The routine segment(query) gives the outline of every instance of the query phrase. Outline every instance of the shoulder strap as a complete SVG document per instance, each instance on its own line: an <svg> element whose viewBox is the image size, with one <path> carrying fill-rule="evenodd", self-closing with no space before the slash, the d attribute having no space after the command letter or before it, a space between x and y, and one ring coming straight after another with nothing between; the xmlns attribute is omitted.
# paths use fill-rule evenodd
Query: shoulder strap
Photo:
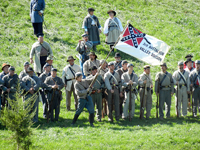
<svg viewBox="0 0 200 150"><path fill-rule="evenodd" d="M161 86L168 73L167 71L165 74L165 75L160 83L160 87Z"/></svg>
<svg viewBox="0 0 200 150"><path fill-rule="evenodd" d="M115 64L115 69L120 65L122 61L120 61L120 62Z"/></svg>
<svg viewBox="0 0 200 150"><path fill-rule="evenodd" d="M178 72L180 76L179 82L181 79L183 79L183 80L186 85L186 80L184 76L185 71L184 69L183 75L179 70Z"/></svg>
<svg viewBox="0 0 200 150"><path fill-rule="evenodd" d="M69 68L74 77L75 77L74 71L76 74L75 70L73 70L69 65Z"/></svg>
<svg viewBox="0 0 200 150"><path fill-rule="evenodd" d="M97 23L90 15L89 17L95 22L95 24L98 28Z"/></svg>

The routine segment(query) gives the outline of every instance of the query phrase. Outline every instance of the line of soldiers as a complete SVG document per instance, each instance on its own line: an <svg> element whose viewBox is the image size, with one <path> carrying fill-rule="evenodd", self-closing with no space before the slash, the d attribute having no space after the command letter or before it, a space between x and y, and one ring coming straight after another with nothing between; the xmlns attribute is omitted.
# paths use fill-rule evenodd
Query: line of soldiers
<svg viewBox="0 0 200 150"><path fill-rule="evenodd" d="M121 117L124 119L133 118L135 110L135 99L137 99L138 92L140 96L140 119L144 118L144 112L146 108L146 118L148 119L151 114L152 102L153 84L150 72L150 66L148 65L144 66L144 71L139 77L133 70L134 66L125 60L121 61L120 53L115 54L116 61L107 63L103 60L99 61L95 53L91 51L90 55L90 59L85 62L83 70L86 72L87 76L84 80L83 77L80 66L74 64L74 60L73 56L69 56L67 60L68 63L62 73L62 78L57 76L57 70L47 63L43 66L44 72L37 77L28 61L24 63L24 70L19 75L15 74L15 68L5 63L2 66L2 73L0 73L0 85L2 101L0 106L9 106L7 99L15 100L15 94L17 90L17 84L20 83L21 87L27 94L23 95L24 102L35 94L39 95L32 110L36 109L36 114L33 119L34 123L38 121L38 110L39 98L41 98L43 105L43 114L44 118L50 117L52 121L58 121L60 109L60 102L62 99L62 94L61 89L65 86L66 96L66 106L67 110L71 110L71 97L72 91L74 96L76 113L72 123L73 126L84 108L87 108L90 114L90 125L93 126L95 109L96 107L96 113L97 121L101 121L102 117L107 114L109 121L113 122L113 109L115 112L115 118L117 122ZM192 113L195 118L197 115L197 111L200 95L200 61L198 60L194 63L191 59L192 55L186 55L191 57L184 62L178 62L178 69L173 74L173 75L168 72L166 63L161 64L161 72L156 74L155 83L155 92L159 99L159 116L162 120L164 116L163 110L164 102L165 104L166 117L170 118L171 98L174 93L176 93L176 108L177 116L187 116L187 106L189 109L191 104L189 100L192 94ZM99 73L94 83L93 81L97 74L98 71ZM55 120L53 113L55 110ZM184 70L184 64L186 65Z"/></svg>

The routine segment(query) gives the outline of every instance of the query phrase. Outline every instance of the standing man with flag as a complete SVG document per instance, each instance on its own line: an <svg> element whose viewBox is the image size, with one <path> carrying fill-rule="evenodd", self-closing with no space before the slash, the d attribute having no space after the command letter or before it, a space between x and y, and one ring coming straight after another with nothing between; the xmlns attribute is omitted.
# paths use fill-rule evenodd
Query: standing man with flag
<svg viewBox="0 0 200 150"><path fill-rule="evenodd" d="M195 63L196 64L196 68L191 72L189 76L190 78L191 85L189 86L192 87L194 89L193 94L193 100L192 102L193 108L192 112L193 110L193 116L196 117L197 117L197 112L198 102L200 102L200 60L196 60Z"/></svg>
<svg viewBox="0 0 200 150"><path fill-rule="evenodd" d="M45 7L45 0L31 0L30 7L30 16L32 24L34 31L34 33L37 37L45 35L43 33L43 23L44 19L43 15Z"/></svg>
<svg viewBox="0 0 200 150"><path fill-rule="evenodd" d="M75 92L75 88L74 85L76 80L75 79L75 75L77 72L81 72L81 70L80 66L79 66L75 64L74 65L74 60L76 60L73 56L69 56L67 60L67 61L69 64L63 69L62 76L63 83L65 84L66 96L66 109L69 111L71 108L71 96L72 92L73 92L75 108L75 110L77 110L78 102L77 96Z"/></svg>
<svg viewBox="0 0 200 150"><path fill-rule="evenodd" d="M106 36L106 44L110 45L110 49L112 50L112 49L114 50L113 46L117 40L120 35L120 34L123 30L123 28L120 20L116 17L114 16L116 16L116 12L113 10L109 10L107 13L109 14L109 18L106 21L104 25L104 33Z"/></svg>
<svg viewBox="0 0 200 150"><path fill-rule="evenodd" d="M176 110L176 111L178 115L178 117L181 116L181 107L182 109L182 115L185 116L187 115L187 94L190 94L190 85L189 72L184 70L183 67L184 69L184 64L181 60L179 63L178 61L178 70L173 73L173 77L174 83L176 86L176 96L175 101L176 99L176 105L178 105L177 109Z"/></svg>
<svg viewBox="0 0 200 150"><path fill-rule="evenodd" d="M98 19L94 14L94 11L96 11L92 8L88 8L88 14L84 19L82 28L84 29L86 34L88 34L89 38L90 39L88 40L93 42L93 50L96 51L96 45L99 45L100 43L100 39L99 35L101 32L101 26Z"/></svg>
<svg viewBox="0 0 200 150"><path fill-rule="evenodd" d="M164 103L166 103L165 107L166 115L167 118L170 118L170 112L171 102L171 98L174 93L174 86L173 79L171 74L167 72L167 67L166 63L163 63L159 66L161 66L161 72L157 73L155 80L155 89L156 95L160 94L159 111L159 115L161 120L163 120L164 115L163 112L163 107Z"/></svg>

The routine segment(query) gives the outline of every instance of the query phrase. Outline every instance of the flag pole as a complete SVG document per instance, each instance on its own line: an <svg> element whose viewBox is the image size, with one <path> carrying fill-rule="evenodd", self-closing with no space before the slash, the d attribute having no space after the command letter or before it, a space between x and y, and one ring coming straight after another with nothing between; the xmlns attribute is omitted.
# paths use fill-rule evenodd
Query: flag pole
<svg viewBox="0 0 200 150"><path fill-rule="evenodd" d="M100 71L102 68L102 67L105 63L111 53L116 45L120 39L121 36L124 32L129 24L129 20L128 20L126 25L122 32L119 36L117 40L112 48L112 50L111 48L108 54L103 63L98 70L96 75L95 76L95 77L89 86L88 90L86 91L89 92L89 90L92 86L96 80L98 76Z"/></svg>

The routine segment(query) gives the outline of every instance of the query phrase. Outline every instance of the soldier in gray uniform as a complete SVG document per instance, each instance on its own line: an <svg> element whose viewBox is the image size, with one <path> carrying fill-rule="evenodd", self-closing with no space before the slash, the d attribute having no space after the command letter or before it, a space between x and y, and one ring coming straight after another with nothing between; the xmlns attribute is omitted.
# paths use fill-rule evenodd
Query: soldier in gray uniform
<svg viewBox="0 0 200 150"><path fill-rule="evenodd" d="M184 70L184 64L181 60L179 63L178 61L178 67L179 69L173 73L173 77L174 83L176 86L176 98L175 96L176 103L176 107L177 107L178 104L178 112L177 112L177 108L176 111L177 114L178 113L178 117L179 116L181 116L181 107L182 109L182 115L185 116L187 115L187 96L188 98L187 94L190 94L190 85L189 72Z"/></svg>
<svg viewBox="0 0 200 150"><path fill-rule="evenodd" d="M197 117L197 109L198 105L197 107L199 100L200 102L200 60L196 60L195 63L196 67L189 75L191 85L190 85L193 89L193 102L192 100L193 106L193 113L194 117Z"/></svg>
<svg viewBox="0 0 200 150"><path fill-rule="evenodd" d="M88 40L88 33L87 35L86 33L82 35L82 40L79 40L79 42L76 48L76 49L79 53L80 66L82 71L83 77L84 79L85 77L83 70L83 65L85 61L89 59L88 55L89 55L91 48L92 50L93 44L92 42Z"/></svg>
<svg viewBox="0 0 200 150"><path fill-rule="evenodd" d="M107 62L104 63L105 60L100 60L100 66L102 66L102 68L100 69L99 73L102 76L103 79L106 72L108 72L107 64L108 65ZM103 63L104 63L104 64ZM103 65L103 66L102 65Z"/></svg>
<svg viewBox="0 0 200 150"><path fill-rule="evenodd" d="M121 56L120 53L116 53L115 56L115 60L117 61L114 61L114 66L115 66L114 70L117 70L121 68L122 66Z"/></svg>
<svg viewBox="0 0 200 150"><path fill-rule="evenodd" d="M24 89L25 93L26 93L28 94L24 95L24 100L25 102L28 98L32 97L36 92L38 96L38 93L37 93L39 89L41 84L40 79L36 76L34 75L34 71L32 67L30 67L27 69L27 73L28 75L22 78L22 88ZM39 97L37 97L37 98L32 109L29 111L31 112L35 110L36 108L36 113L34 117L33 118L33 122L38 122L38 109L39 101Z"/></svg>
<svg viewBox="0 0 200 150"><path fill-rule="evenodd" d="M148 119L149 118L151 114L152 102L152 96L153 90L152 92L153 84L152 79L150 73L150 67L151 66L147 65L142 68L144 68L144 72L140 75L138 80L139 84L140 103L140 105L144 105L140 107L142 112L141 114L143 115L144 113L144 109L141 108L146 108L146 119ZM143 117L144 116L141 116L141 120Z"/></svg>
<svg viewBox="0 0 200 150"><path fill-rule="evenodd" d="M8 106L10 107L7 99L10 98L11 100L15 100L15 94L17 89L19 78L18 80L18 76L19 75L15 74L15 68L11 66L10 68L9 66L9 73L2 78L4 79L2 79L4 83L2 88L3 92L3 96L7 105Z"/></svg>
<svg viewBox="0 0 200 150"><path fill-rule="evenodd" d="M76 122L79 116L83 110L84 108L88 108L87 109L90 115L89 116L90 126L93 127L95 126L93 125L94 119L94 107L91 96L88 94L92 92L91 88L89 86L89 82L91 82L91 80L83 79L82 81L82 74L81 72L77 72L75 75L76 80L75 85L75 90L77 95L78 101L78 107L75 114L71 125L74 125Z"/></svg>
<svg viewBox="0 0 200 150"><path fill-rule="evenodd" d="M125 91L125 98L124 105L123 114L122 118L124 119L128 118L129 114L130 113L131 118L133 118L135 111L135 101L136 97L135 92L136 87L138 84L138 77L133 71L133 66L134 68L133 64L128 64L128 71L122 74L121 78L122 82L122 85ZM130 112L128 113L129 108L130 96L130 91L131 93L131 112Z"/></svg>
<svg viewBox="0 0 200 150"><path fill-rule="evenodd" d="M102 111L103 116L101 117L104 117L104 115L107 115L108 110L106 98L107 98L106 95L107 95L106 92L106 88L104 87L102 91L102 109L103 113ZM101 60L100 62L100 66L102 66L102 67L99 72L99 75L101 75L104 81L104 76L106 72L108 72L107 64L108 66L107 62L104 63L105 60Z"/></svg>
<svg viewBox="0 0 200 150"><path fill-rule="evenodd" d="M123 73L124 73L128 71L128 66L127 68L128 62L125 60L123 60L121 64L123 64L121 65L123 66L116 71L119 75L121 80L121 78ZM123 105L122 107L124 100L125 96L124 98L124 91L122 88L122 94L120 96L120 102L119 106L120 110L120 116L122 116L123 109Z"/></svg>
<svg viewBox="0 0 200 150"><path fill-rule="evenodd" d="M166 113L166 117L169 118L170 118L170 113L171 101L171 97L174 93L174 85L172 75L165 70L167 70L167 66L166 63L163 63L159 66L161 66L161 72L157 73L155 80L155 89L156 95L160 97L159 106L159 113L160 119L163 119L164 115L163 112L163 108L164 102L166 103L165 107Z"/></svg>
<svg viewBox="0 0 200 150"><path fill-rule="evenodd" d="M92 88L91 99L92 97L94 107L94 109L96 104L97 113L96 115L97 117L97 121L101 122L102 113L101 115L102 109L102 90L104 87L105 86L103 78L102 79L101 75L98 75L97 79L96 77L96 80L93 85ZM94 79L95 76L97 72L97 67L95 66L93 66L91 70L92 70L92 74L85 79Z"/></svg>
<svg viewBox="0 0 200 150"><path fill-rule="evenodd" d="M24 65L24 70L20 72L19 77L19 78L21 82L22 78L28 75L26 72L27 71L27 67L28 69L30 65L29 62L25 62Z"/></svg>
<svg viewBox="0 0 200 150"><path fill-rule="evenodd" d="M98 69L100 65L100 61L98 60L97 59L97 55L93 52L92 51L89 55L90 59L85 62L83 66L83 71L85 76L89 76L91 73L91 68L94 66L96 66Z"/></svg>
<svg viewBox="0 0 200 150"><path fill-rule="evenodd" d="M122 93L121 86L121 80L118 73L115 71L114 70L114 64L115 63L112 62L108 63L109 71L105 74L104 79L105 79L105 83L107 90L108 97L107 95L108 108L109 112L108 113L108 120L112 122L113 122L112 109L113 104L114 102L115 108L115 117L116 121L119 121L120 114L119 113L119 93L123 94Z"/></svg>
<svg viewBox="0 0 200 150"><path fill-rule="evenodd" d="M61 90L64 86L64 84L61 78L57 76L57 69L53 68L51 70L51 76L50 76L46 78L44 83L47 85L47 97L49 105L49 109L51 121L53 122L54 120L54 113L53 113L55 109L55 121L58 121L59 117L60 109L60 102L62 99L62 94Z"/></svg>
<svg viewBox="0 0 200 150"><path fill-rule="evenodd" d="M47 114L48 108L48 104L46 99L46 95L45 91L47 87L48 86L44 83L47 77L51 75L50 70L51 72L51 65L49 65L48 63L44 65L44 71L39 77L39 78L41 81L41 86L40 93L42 97L43 109L43 116L45 119Z"/></svg>

